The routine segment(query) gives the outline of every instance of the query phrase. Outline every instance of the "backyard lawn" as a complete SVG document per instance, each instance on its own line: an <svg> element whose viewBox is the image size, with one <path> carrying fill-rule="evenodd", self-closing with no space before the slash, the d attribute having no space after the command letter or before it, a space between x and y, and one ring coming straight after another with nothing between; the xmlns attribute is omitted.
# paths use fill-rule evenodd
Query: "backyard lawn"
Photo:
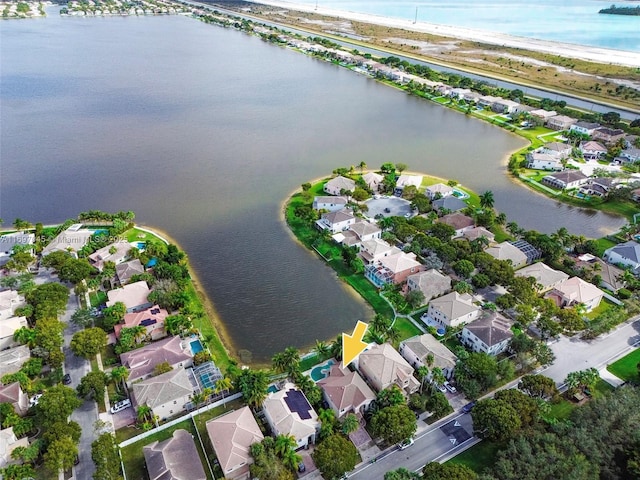
<svg viewBox="0 0 640 480"><path fill-rule="evenodd" d="M640 378L637 365L640 363L640 347L607 367L607 370L621 379L627 381L633 381L638 382Z"/></svg>
<svg viewBox="0 0 640 480"><path fill-rule="evenodd" d="M92 292L89 294L91 305L91 307L97 307L100 305L106 304L106 302L108 298L106 292L102 291L95 291L97 292Z"/></svg>
<svg viewBox="0 0 640 480"><path fill-rule="evenodd" d="M497 453L503 448L503 444L486 441L481 441L448 461L448 463L461 464L466 466L478 473L480 473L494 464Z"/></svg>
<svg viewBox="0 0 640 480"><path fill-rule="evenodd" d="M393 325L398 329L400 335L398 343L406 339L417 335L421 335L422 331L415 326L411 321L402 317L398 317ZM397 344L393 346L397 348Z"/></svg>

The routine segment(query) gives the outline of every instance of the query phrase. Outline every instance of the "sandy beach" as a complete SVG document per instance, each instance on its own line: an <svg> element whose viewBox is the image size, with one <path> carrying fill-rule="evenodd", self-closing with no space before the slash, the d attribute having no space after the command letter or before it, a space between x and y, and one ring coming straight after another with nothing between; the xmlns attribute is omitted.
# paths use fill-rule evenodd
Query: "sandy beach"
<svg viewBox="0 0 640 480"><path fill-rule="evenodd" d="M433 24L419 21L415 24L411 21L349 11L328 8L277 0L262 0L253 2L285 9L311 13L355 21L403 29L447 37L529 50L607 64L613 64L634 67L640 67L640 53L541 40L455 26Z"/></svg>

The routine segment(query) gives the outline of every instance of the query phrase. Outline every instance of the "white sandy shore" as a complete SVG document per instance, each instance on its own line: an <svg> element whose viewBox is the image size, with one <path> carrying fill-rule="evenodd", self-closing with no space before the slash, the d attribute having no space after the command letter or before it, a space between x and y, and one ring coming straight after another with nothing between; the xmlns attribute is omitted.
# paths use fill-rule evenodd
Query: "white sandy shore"
<svg viewBox="0 0 640 480"><path fill-rule="evenodd" d="M614 64L640 68L640 53L626 51L533 39L461 27L420 22L414 23L408 20L397 19L370 14L319 7L291 2L276 0L262 0L258 1L250 0L254 3L269 5L285 9L316 13L322 15L397 28L438 35L454 38L541 52L608 64Z"/></svg>

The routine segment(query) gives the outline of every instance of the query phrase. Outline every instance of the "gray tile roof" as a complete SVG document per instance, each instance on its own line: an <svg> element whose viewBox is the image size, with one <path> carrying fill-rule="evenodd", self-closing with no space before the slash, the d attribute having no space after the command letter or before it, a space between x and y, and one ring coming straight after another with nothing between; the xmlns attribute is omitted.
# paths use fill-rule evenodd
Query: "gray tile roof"
<svg viewBox="0 0 640 480"><path fill-rule="evenodd" d="M150 480L207 480L192 434L183 429L174 430L172 437L162 442L153 442L142 448L147 468L147 472Z"/></svg>
<svg viewBox="0 0 640 480"><path fill-rule="evenodd" d="M634 241L627 241L629 242L622 243L608 249L608 251L617 253L619 255L625 258L632 260L633 262L640 263L640 244Z"/></svg>
<svg viewBox="0 0 640 480"><path fill-rule="evenodd" d="M466 325L464 328L474 334L479 339L489 347L497 344L505 340L513 337L513 333L511 330L511 323L505 318L495 312L489 312L480 319L479 319Z"/></svg>

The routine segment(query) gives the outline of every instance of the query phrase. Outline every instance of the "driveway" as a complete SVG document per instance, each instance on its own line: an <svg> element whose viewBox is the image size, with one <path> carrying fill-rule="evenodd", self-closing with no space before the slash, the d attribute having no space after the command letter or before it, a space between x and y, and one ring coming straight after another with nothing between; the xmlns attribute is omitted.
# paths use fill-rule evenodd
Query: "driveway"
<svg viewBox="0 0 640 480"><path fill-rule="evenodd" d="M373 198L366 201L365 203L368 208L368 212L365 213L369 218L373 218L380 214L385 217L392 216L404 216L407 214L413 216L413 212L410 205L410 202L404 199L393 196L394 197L382 197L378 199ZM386 213L385 208L390 211Z"/></svg>
<svg viewBox="0 0 640 480"><path fill-rule="evenodd" d="M121 428L127 426L134 424L136 420L136 416L135 409L131 407L120 411L112 415L112 419L114 426L116 430Z"/></svg>

